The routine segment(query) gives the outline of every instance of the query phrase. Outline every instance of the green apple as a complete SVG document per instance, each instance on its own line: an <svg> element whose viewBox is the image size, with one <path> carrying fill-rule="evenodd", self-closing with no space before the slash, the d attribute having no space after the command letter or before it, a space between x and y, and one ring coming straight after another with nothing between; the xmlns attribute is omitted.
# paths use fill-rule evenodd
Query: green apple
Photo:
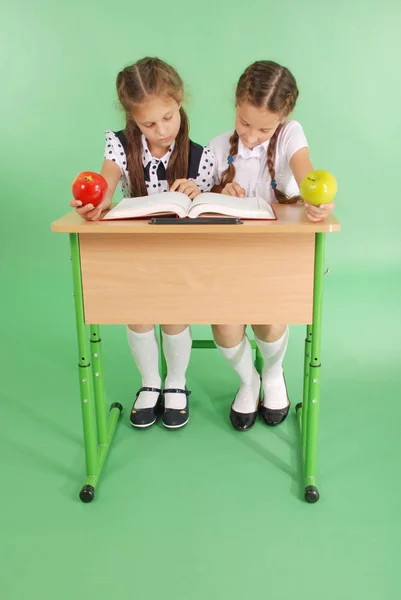
<svg viewBox="0 0 401 600"><path fill-rule="evenodd" d="M337 189L337 184L336 180L332 174L324 170L315 170L305 176L300 185L300 194L306 203L317 206L321 204L330 203L336 195Z"/></svg>

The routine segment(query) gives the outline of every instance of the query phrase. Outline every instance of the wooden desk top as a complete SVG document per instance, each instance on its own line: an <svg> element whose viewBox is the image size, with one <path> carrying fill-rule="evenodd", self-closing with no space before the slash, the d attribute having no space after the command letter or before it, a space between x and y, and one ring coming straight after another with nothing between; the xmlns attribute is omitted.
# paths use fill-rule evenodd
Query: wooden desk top
<svg viewBox="0 0 401 600"><path fill-rule="evenodd" d="M333 214L325 222L313 223L307 220L302 205L287 205L275 204L274 208L277 217L277 221L251 221L245 220L242 225L152 225L148 223L149 219L139 220L123 220L90 222L83 219L73 210L51 224L52 231L62 233L99 234L172 234L187 234L191 233L204 234L217 233L221 234L280 233L305 233L334 232L340 230L340 223Z"/></svg>

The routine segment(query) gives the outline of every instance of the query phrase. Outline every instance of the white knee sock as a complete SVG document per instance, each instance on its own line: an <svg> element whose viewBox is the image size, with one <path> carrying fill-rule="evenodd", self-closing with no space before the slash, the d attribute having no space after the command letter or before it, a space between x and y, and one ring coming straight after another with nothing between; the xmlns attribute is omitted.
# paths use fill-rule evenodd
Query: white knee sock
<svg viewBox="0 0 401 600"><path fill-rule="evenodd" d="M159 372L159 349L155 329L145 333L138 333L133 331L127 327L127 334L128 342L138 369L142 377L142 387L150 387L161 388L161 380ZM138 397L135 403L135 408L140 409L154 407L157 401L159 393L155 392L141 392Z"/></svg>
<svg viewBox="0 0 401 600"><path fill-rule="evenodd" d="M239 376L241 381L240 388L233 404L233 409L238 412L243 413L250 413L257 410L260 387L260 379L253 362L251 345L246 335L237 346L231 348L226 348L216 345L218 349L231 365Z"/></svg>
<svg viewBox="0 0 401 600"><path fill-rule="evenodd" d="M288 406L288 400L282 365L288 343L289 331L288 326L282 337L278 340L274 342L265 342L259 339L255 336L255 341L264 359L264 365L262 373L263 400L263 404L266 408L275 409L280 409Z"/></svg>
<svg viewBox="0 0 401 600"><path fill-rule="evenodd" d="M191 352L192 344L190 329L188 326L184 331L175 335L169 335L162 331L163 343L163 350L167 365L167 375L164 387L165 389L174 388L185 390L186 382L186 372L189 362ZM173 393L164 395L164 402L166 408L181 410L185 408L186 404L186 395Z"/></svg>

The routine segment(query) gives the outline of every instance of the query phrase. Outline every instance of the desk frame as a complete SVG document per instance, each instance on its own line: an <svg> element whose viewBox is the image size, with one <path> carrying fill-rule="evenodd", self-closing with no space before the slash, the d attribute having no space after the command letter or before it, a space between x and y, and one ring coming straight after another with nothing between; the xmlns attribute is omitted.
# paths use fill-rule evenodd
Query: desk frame
<svg viewBox="0 0 401 600"><path fill-rule="evenodd" d="M100 475L114 435L118 421L123 409L120 403L114 402L107 411L104 386L104 375L101 340L98 324L89 324L89 340L87 333L88 321L85 317L84 300L84 289L82 267L83 263L80 245L80 234L84 232L97 233L88 229L92 224L72 219L67 217L53 223L53 230L70 233L70 241L78 347L78 367L87 477L84 485L80 492L80 499L84 502L91 502L94 498ZM322 312L325 242L325 232L339 230L338 222L333 216L330 222L322 227L308 227L303 222L305 233L314 233L312 309L312 322L307 325L304 358L303 401L296 405L296 412L301 434L301 446L304 477L305 500L314 504L319 498L316 479L317 459L318 421L320 403ZM192 343L194 348L215 348L214 342L196 340ZM260 373L263 366L262 357L257 354L256 367ZM274 235L291 232L291 228L275 229ZM189 226L191 232L196 227L199 234L203 233L202 226ZM161 356L163 372L166 367ZM163 226L156 226L160 233ZM225 228L242 226L221 226ZM289 208L280 207L283 211ZM182 232L183 225L178 228ZM298 215L298 221L303 219Z"/></svg>

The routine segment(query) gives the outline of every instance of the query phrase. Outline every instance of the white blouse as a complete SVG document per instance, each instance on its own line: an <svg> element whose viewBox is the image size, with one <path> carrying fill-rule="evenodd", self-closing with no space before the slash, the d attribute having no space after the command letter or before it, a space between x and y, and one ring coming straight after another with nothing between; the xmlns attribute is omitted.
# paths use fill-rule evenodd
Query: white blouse
<svg viewBox="0 0 401 600"><path fill-rule="evenodd" d="M270 184L271 178L266 164L268 147L270 140L251 149L247 148L239 139L238 146L238 154L232 159L236 171L234 181L238 182L245 190L248 197L261 196L270 202L275 201L274 193ZM299 194L298 187L290 167L290 161L295 152L308 145L303 129L299 122L290 120L285 123L279 135L276 146L275 159L275 179L279 190L290 196ZM215 138L210 141L209 146L216 158L215 185L220 182L222 174L228 167L228 158L230 147L229 140L234 131L231 131Z"/></svg>

